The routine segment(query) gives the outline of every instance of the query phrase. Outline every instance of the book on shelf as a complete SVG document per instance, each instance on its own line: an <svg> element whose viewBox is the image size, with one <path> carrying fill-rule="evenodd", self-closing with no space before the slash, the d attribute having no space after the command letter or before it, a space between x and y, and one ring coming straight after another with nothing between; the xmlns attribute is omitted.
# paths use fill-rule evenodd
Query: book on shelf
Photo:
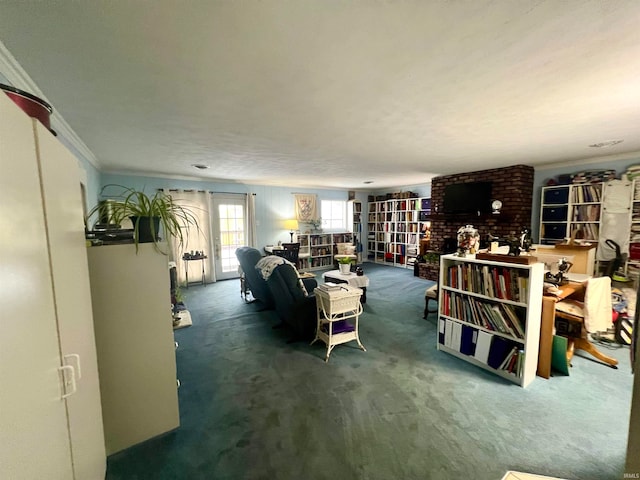
<svg viewBox="0 0 640 480"><path fill-rule="evenodd" d="M477 340L478 330L470 326L466 325L462 325L462 328L460 344L460 352L466 355L473 356L475 352Z"/></svg>
<svg viewBox="0 0 640 480"><path fill-rule="evenodd" d="M443 318L439 318L439 325L438 340L440 344L445 344L445 332L446 320Z"/></svg>
<svg viewBox="0 0 640 480"><path fill-rule="evenodd" d="M512 358L516 355L517 355L518 350L518 346L514 346L511 351L504 360L499 367L499 369L507 369L507 368L510 363Z"/></svg>
<svg viewBox="0 0 640 480"><path fill-rule="evenodd" d="M491 367L498 370L500 366L505 359L513 349L513 343L510 341L502 337L493 335L492 338L487 361L487 364Z"/></svg>
<svg viewBox="0 0 640 480"><path fill-rule="evenodd" d="M493 335L487 332L482 331L478 331L477 338L476 346L474 356L476 359L482 363L487 364L490 349L492 341Z"/></svg>

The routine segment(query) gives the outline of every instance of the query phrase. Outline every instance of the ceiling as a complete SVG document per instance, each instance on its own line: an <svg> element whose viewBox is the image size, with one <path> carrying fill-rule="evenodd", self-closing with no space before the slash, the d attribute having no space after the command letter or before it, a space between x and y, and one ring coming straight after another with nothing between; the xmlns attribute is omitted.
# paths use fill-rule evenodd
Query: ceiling
<svg viewBox="0 0 640 480"><path fill-rule="evenodd" d="M434 0L350 0L140 1L2 0L0 20L0 40L55 110L53 125L66 123L95 156L92 161L103 171L297 186L371 189L428 183L433 176L519 164L582 163L589 158L640 152L640 3L636 0L596 1L574 0L533 1L495 0L454 1ZM607 148L592 148L590 144L619 139L624 142ZM194 163L211 167L197 171Z"/></svg>

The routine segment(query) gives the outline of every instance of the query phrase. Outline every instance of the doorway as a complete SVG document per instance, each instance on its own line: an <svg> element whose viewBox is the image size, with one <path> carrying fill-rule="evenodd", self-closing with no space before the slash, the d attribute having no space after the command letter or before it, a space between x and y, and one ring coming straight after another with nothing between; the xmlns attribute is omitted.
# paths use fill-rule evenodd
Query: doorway
<svg viewBox="0 0 640 480"><path fill-rule="evenodd" d="M215 274L216 281L239 277L238 269L239 265L235 253L236 249L246 244L247 219L245 207L245 195L230 195L213 194L212 222Z"/></svg>

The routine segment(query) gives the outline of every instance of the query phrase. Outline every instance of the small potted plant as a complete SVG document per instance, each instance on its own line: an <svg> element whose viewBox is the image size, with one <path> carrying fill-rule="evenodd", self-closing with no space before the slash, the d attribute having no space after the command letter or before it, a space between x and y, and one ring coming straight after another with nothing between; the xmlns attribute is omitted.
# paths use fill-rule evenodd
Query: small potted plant
<svg viewBox="0 0 640 480"><path fill-rule="evenodd" d="M118 185L106 185L102 190L113 187L120 189L120 193L109 197L114 199L109 202L109 223L120 224L127 218L131 220L133 227L133 238L137 249L139 243L155 243L158 248L161 241L160 232L164 234L166 238L173 237L179 245L183 245L188 234L188 227L193 226L199 230L197 219L191 210L176 204L170 196L161 191L156 191L153 195L149 195L142 191ZM100 203L91 209L87 215L87 219L96 213L102 213L104 202Z"/></svg>
<svg viewBox="0 0 640 480"><path fill-rule="evenodd" d="M346 274L350 273L351 264L352 260L349 256L345 256L338 259L339 269L341 274Z"/></svg>

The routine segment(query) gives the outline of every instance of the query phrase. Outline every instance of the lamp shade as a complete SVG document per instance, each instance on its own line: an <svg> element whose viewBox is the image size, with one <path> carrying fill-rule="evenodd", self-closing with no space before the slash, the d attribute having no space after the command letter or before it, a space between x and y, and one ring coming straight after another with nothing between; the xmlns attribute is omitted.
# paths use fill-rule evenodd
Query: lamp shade
<svg viewBox="0 0 640 480"><path fill-rule="evenodd" d="M285 220L284 225L285 229L292 231L294 231L298 229L298 223L296 219L288 219L290 220Z"/></svg>

